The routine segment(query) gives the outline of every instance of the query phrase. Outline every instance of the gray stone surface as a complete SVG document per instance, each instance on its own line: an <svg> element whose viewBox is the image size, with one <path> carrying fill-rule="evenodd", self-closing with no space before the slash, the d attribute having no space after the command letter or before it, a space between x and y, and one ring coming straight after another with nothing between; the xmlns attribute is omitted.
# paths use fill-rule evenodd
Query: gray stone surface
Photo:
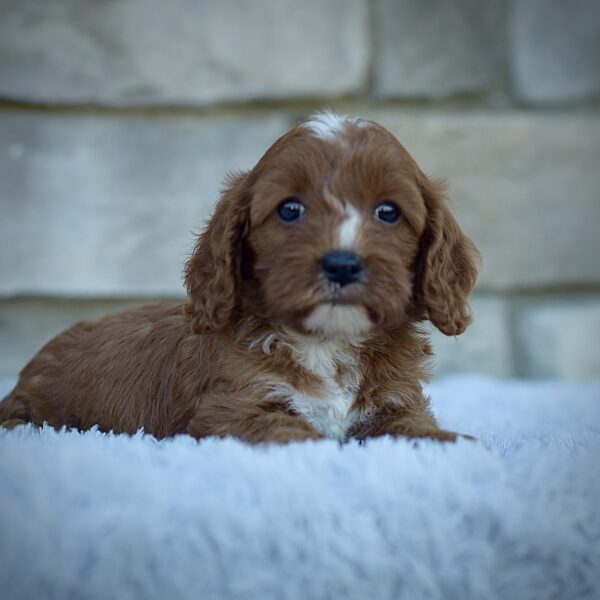
<svg viewBox="0 0 600 600"><path fill-rule="evenodd" d="M276 137L289 127L287 118L253 116L229 118L145 118L69 116L14 112L0 114L0 295L45 294L64 296L143 296L183 294L181 274L184 261L193 244L192 230L199 231L211 211L226 172L252 166Z"/></svg>
<svg viewBox="0 0 600 600"><path fill-rule="evenodd" d="M589 97L600 96L600 3L596 0L522 0L514 3L513 23L512 70L516 94L523 100L553 103L585 99Z"/></svg>
<svg viewBox="0 0 600 600"><path fill-rule="evenodd" d="M366 80L369 41L366 0L255 0L251 2L198 0L122 0L118 1L76 0L0 0L0 97L47 103L85 103L114 105L199 104L226 101L349 93L358 91Z"/></svg>
<svg viewBox="0 0 600 600"><path fill-rule="evenodd" d="M170 295L181 293L181 269L192 242L191 230L198 230L211 210L226 170L250 167L290 122L285 115L206 118L60 116L30 112L0 114L0 295L40 293L83 296ZM597 114L529 113L440 113L380 111L369 114L391 128L429 174L448 178L450 203L465 232L473 238L484 256L479 285L480 290L508 290L600 284L600 168L600 119Z"/></svg>
<svg viewBox="0 0 600 600"><path fill-rule="evenodd" d="M559 377L573 379L600 378L600 295L577 299L563 298L526 303L517 314L515 326L515 338L519 352L519 366L518 375L539 378Z"/></svg>
<svg viewBox="0 0 600 600"><path fill-rule="evenodd" d="M39 298L0 299L0 377L16 377L21 369L45 343L64 330L79 321L99 318L110 313L117 312L141 304L142 300L78 300Z"/></svg>
<svg viewBox="0 0 600 600"><path fill-rule="evenodd" d="M455 337L446 337L433 327L429 327L434 351L433 372L435 376L463 373L476 373L499 377L509 377L514 375L514 369L510 335L509 316L509 302L506 298L473 296L471 303L473 322L462 335Z"/></svg>
<svg viewBox="0 0 600 600"><path fill-rule="evenodd" d="M466 0L375 0L377 41L375 60L375 84L377 93L382 96L413 97L435 97L494 90L501 82L506 52L507 14L508 4L502 0L489 0L482 2Z"/></svg>
<svg viewBox="0 0 600 600"><path fill-rule="evenodd" d="M391 129L428 174L447 179L451 205L463 229L476 243L483 255L483 266L479 282L480 289L493 290L526 289L600 283L600 167L600 113L456 112L409 112L375 111L368 114Z"/></svg>

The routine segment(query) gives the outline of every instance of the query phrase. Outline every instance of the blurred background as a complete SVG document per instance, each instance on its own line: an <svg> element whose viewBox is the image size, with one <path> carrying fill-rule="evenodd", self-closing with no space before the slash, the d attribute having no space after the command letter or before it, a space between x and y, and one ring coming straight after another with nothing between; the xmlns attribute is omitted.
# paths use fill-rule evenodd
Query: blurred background
<svg viewBox="0 0 600 600"><path fill-rule="evenodd" d="M73 322L148 301L183 298L182 267L197 232L210 214L224 175L229 170L251 167L275 138L312 111L328 108L380 121L395 134L428 174L448 178L451 204L459 222L483 253L483 267L472 304L475 322L468 332L456 339L434 334L437 374L476 372L501 377L552 378L600 378L600 4L599 0L218 0L0 0L0 376L13 377L43 343Z"/></svg>

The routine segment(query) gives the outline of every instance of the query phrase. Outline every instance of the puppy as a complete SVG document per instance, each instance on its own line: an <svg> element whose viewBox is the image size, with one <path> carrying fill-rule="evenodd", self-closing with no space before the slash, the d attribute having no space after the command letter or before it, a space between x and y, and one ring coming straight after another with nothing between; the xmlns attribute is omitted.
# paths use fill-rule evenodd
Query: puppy
<svg viewBox="0 0 600 600"><path fill-rule="evenodd" d="M96 424L103 431L134 433L141 428L159 438L186 432L194 437L233 436L250 443L332 438L342 441L385 435L455 440L457 434L439 429L421 388L431 347L417 324L428 319L445 335L460 335L470 322L467 299L476 279L476 250L447 209L441 184L426 177L405 149L386 129L371 121L325 113L314 116L279 138L251 171L231 176L206 229L199 237L185 269L187 304L144 306L95 321L78 323L46 344L23 369L15 389L0 403L0 422L9 427L24 422L88 429Z"/></svg>

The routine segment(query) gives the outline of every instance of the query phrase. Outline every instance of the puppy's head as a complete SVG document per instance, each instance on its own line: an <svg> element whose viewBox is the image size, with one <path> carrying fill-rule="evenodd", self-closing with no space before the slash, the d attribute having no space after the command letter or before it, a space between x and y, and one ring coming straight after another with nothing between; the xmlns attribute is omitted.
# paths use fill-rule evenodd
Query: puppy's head
<svg viewBox="0 0 600 600"><path fill-rule="evenodd" d="M323 113L299 125L276 141L251 171L231 177L205 232L199 237L185 274L194 329L199 332L213 331L229 324L243 289L254 296L250 305L264 316L300 332L328 337L356 337L378 329L392 329L411 319L428 319L446 335L460 335L470 321L467 298L476 280L475 250L446 207L441 183L429 180L401 144L386 130L373 122Z"/></svg>

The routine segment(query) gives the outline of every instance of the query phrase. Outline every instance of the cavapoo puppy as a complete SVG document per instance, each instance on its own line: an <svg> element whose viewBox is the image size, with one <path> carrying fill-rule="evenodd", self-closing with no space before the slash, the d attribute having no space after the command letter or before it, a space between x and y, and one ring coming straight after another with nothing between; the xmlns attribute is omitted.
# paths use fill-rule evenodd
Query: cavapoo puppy
<svg viewBox="0 0 600 600"><path fill-rule="evenodd" d="M447 336L460 335L470 322L467 299L476 279L476 251L446 207L441 183L428 179L402 145L386 129L371 121L325 113L310 118L278 139L252 170L231 176L210 220L185 267L186 303L145 306L93 321L80 322L47 343L22 370L16 387L0 404L0 420L7 428L23 422L88 429L96 424L103 431L134 433L141 428L159 438L186 432L194 437L233 436L250 443L332 438L343 441L385 435L455 440L456 434L438 428L421 387L431 346L417 325L428 319Z"/></svg>

